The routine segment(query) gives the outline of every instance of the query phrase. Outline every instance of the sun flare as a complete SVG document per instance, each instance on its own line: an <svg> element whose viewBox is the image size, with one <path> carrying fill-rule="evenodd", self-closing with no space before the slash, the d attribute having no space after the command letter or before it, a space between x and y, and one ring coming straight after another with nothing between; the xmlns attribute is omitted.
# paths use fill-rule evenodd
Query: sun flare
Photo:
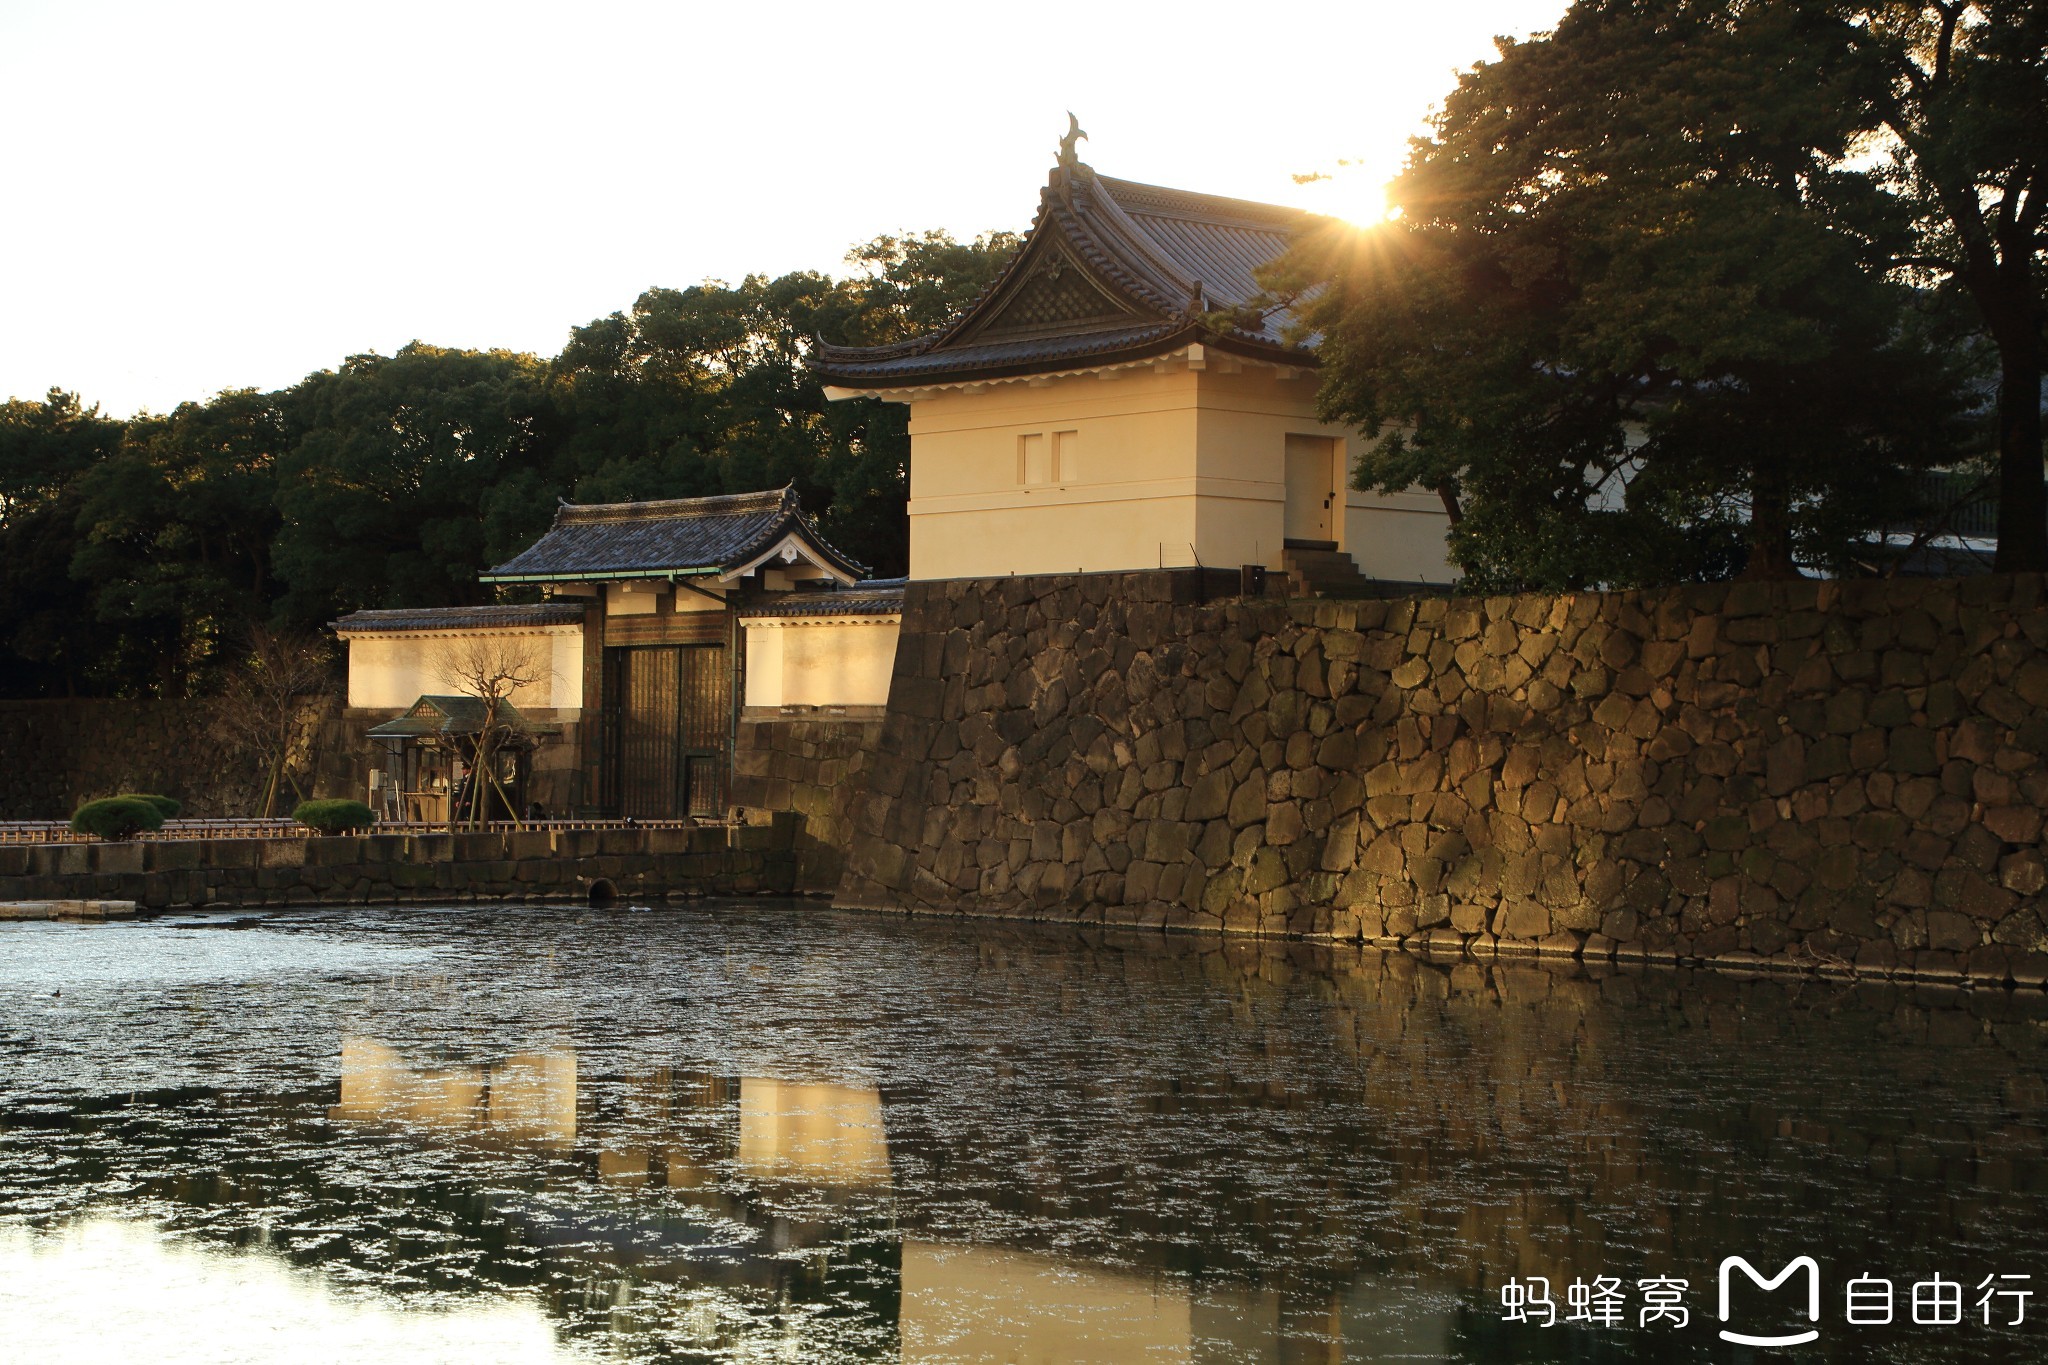
<svg viewBox="0 0 2048 1365"><path fill-rule="evenodd" d="M1300 206L1311 211L1331 216L1360 227L1372 227L1384 222L1391 216L1392 208L1387 195L1394 171L1382 166L1370 166L1352 161L1339 161L1335 167L1301 182Z"/></svg>

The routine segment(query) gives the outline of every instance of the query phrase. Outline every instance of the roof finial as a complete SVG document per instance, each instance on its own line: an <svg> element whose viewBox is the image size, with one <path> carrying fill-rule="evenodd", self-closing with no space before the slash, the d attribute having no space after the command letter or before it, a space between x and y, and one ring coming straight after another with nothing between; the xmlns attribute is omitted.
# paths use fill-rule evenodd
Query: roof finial
<svg viewBox="0 0 2048 1365"><path fill-rule="evenodd" d="M1086 139L1088 135L1080 126L1076 117L1070 109L1069 114L1069 130L1060 140L1058 164L1061 168L1070 172L1079 166L1077 147L1078 140Z"/></svg>

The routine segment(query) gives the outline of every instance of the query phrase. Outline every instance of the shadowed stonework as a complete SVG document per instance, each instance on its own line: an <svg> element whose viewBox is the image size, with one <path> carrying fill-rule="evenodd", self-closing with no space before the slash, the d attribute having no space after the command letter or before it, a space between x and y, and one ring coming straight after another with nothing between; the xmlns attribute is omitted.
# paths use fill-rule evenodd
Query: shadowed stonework
<svg viewBox="0 0 2048 1365"><path fill-rule="evenodd" d="M740 805L775 811L794 811L803 817L795 840L798 859L797 887L828 892L838 885L844 870L844 854L850 835L851 806L861 786L858 774L865 757L878 742L882 721L873 708L850 708L870 714L741 720L732 785L733 800Z"/></svg>
<svg viewBox="0 0 2048 1365"><path fill-rule="evenodd" d="M1710 585L1652 592L1370 602L1201 602L1195 577L1171 572L911 584L885 729L858 799L842 903L914 910L1380 940L1422 937L1475 950L1755 960L2041 983L2044 972L2042 809L2048 798L2048 617L2039 576L1932 581Z"/></svg>

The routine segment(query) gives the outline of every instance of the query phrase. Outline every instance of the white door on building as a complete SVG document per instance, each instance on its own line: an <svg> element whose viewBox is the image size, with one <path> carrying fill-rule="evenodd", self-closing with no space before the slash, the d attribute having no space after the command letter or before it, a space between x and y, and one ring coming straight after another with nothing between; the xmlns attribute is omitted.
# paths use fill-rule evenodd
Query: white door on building
<svg viewBox="0 0 2048 1365"><path fill-rule="evenodd" d="M1285 472L1286 490L1284 536L1288 542L1317 542L1335 548L1336 487L1335 472L1337 441L1333 438L1290 434L1285 437Z"/></svg>

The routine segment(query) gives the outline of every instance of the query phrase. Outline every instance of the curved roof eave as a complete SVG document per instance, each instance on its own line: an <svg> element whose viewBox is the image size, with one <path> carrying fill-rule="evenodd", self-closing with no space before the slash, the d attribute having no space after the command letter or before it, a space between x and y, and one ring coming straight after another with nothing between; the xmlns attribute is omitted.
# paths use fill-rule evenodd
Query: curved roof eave
<svg viewBox="0 0 2048 1365"><path fill-rule="evenodd" d="M899 367L881 363L871 367L816 365L816 374L835 388L864 392L928 388L936 386L1002 381L1087 372L1159 359L1197 344L1239 357L1284 368L1316 369L1320 365L1314 350L1283 346L1190 324L1136 344L1095 351L1082 350L1055 354L1022 355L1006 360L975 359L954 367Z"/></svg>
<svg viewBox="0 0 2048 1365"><path fill-rule="evenodd" d="M1040 194L1038 209L1020 247L954 322L930 334L873 347L842 346L818 339L805 363L819 378L844 391L876 391L1080 371L1146 360L1197 341L1255 360L1292 367L1317 365L1314 348L1283 340L1283 329L1262 325L1258 335L1235 328L1216 329L1204 320L1246 303L1248 263L1275 250L1274 238L1308 216L1296 210L1111 179L1081 165L1055 168ZM1052 335L985 337L985 331L1037 272L1045 253L1056 250L1072 259L1104 293L1129 311L1126 323ZM1184 224L1201 224L1214 240L1185 241ZM1161 217L1173 220L1174 240L1155 239Z"/></svg>

